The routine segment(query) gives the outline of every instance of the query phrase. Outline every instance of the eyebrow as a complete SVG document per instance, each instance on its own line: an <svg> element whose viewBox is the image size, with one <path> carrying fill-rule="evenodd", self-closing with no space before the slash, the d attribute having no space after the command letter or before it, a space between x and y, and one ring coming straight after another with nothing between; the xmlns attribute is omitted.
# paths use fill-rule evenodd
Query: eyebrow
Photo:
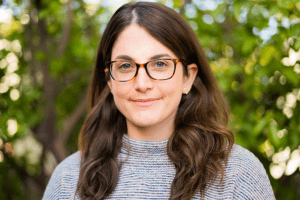
<svg viewBox="0 0 300 200"><path fill-rule="evenodd" d="M153 60L158 59L164 57L172 57L168 54L159 54L155 55L151 57L150 56L150 60ZM119 55L115 58L118 59L123 60L134 61L130 56L126 55Z"/></svg>

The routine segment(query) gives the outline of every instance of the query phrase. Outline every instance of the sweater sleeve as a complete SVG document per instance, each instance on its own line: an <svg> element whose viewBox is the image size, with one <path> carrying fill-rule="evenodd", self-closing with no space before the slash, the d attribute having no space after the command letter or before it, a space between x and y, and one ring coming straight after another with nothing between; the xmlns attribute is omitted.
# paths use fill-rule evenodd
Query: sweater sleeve
<svg viewBox="0 0 300 200"><path fill-rule="evenodd" d="M52 174L45 191L42 200L48 200L69 199L74 199L74 197L78 181L79 171L80 163L79 165L80 154L78 151L67 158L63 161L57 166Z"/></svg>
<svg viewBox="0 0 300 200"><path fill-rule="evenodd" d="M252 153L245 149L239 147L239 151L243 153L241 154L248 157L248 159L241 158L241 161L237 167L241 169L239 171L236 175L235 180L235 185L233 195L233 199L240 199L263 200L275 200L274 194L267 174L263 166L259 160Z"/></svg>

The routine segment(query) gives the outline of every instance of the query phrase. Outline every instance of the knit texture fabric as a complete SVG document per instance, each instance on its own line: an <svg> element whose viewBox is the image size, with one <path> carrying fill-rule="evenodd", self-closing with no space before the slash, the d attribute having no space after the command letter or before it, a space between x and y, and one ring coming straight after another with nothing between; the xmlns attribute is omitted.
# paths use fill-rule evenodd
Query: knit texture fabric
<svg viewBox="0 0 300 200"><path fill-rule="evenodd" d="M127 134L124 134L123 138L121 151L117 158L119 162L123 162L119 175L119 179L116 187L112 193L106 199L170 199L170 194L171 184L175 176L176 171L174 166L169 159L167 155L167 145L168 139L161 141L142 141L129 138ZM268 176L263 166L260 162L252 153L240 146L235 144L232 150L226 167L224 180L222 186L219 186L217 181L210 186L205 194L205 199L213 200L218 199L229 199L274 200L275 198ZM73 199L80 200L79 196L74 194L78 181L80 165L80 152L76 152L67 158L56 167L50 179L44 194L43 200L65 200ZM200 190L191 199L200 199ZM131 149L128 151L128 146Z"/></svg>

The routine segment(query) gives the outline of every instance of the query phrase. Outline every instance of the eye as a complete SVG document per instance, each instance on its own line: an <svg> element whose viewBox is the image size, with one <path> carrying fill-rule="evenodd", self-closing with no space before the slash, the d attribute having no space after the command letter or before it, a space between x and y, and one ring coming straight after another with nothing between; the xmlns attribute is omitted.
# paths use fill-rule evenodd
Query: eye
<svg viewBox="0 0 300 200"><path fill-rule="evenodd" d="M127 70L133 68L133 64L129 63L120 63L120 66L119 64L118 69Z"/></svg>
<svg viewBox="0 0 300 200"><path fill-rule="evenodd" d="M156 67L161 68L168 66L167 65L165 62L161 61L157 61L155 64Z"/></svg>

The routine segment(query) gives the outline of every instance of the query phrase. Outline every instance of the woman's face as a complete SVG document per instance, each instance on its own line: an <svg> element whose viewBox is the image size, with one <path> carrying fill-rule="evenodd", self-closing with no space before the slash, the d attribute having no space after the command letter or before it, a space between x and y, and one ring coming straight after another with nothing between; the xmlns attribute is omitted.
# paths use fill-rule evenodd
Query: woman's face
<svg viewBox="0 0 300 200"><path fill-rule="evenodd" d="M171 79L165 80L154 80L149 77L143 67L139 68L138 74L133 80L126 82L120 82L116 81L111 78L108 84L114 97L114 101L118 109L125 117L127 121L127 127L133 127L145 128L153 126L173 126L176 113L183 94L186 88L190 90L197 72L197 66L194 64L188 66L188 71L191 76L184 76L182 63L177 63L175 74ZM140 64L146 63L161 54L161 58L167 58L178 59L173 52L153 37L143 28L135 24L128 27L121 33L113 46L111 59L112 61L121 60L118 58L126 56L134 62Z"/></svg>

